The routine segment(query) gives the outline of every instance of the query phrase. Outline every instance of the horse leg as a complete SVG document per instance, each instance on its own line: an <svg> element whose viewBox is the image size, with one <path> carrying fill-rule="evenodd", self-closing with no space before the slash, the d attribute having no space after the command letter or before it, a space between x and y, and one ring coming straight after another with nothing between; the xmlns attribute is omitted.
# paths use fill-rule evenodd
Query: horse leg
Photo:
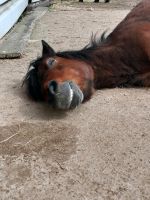
<svg viewBox="0 0 150 200"><path fill-rule="evenodd" d="M110 0L105 0L105 4L106 3L110 2ZM93 2L97 3L100 1L98 0L96 0ZM79 0L79 2L83 2L83 0Z"/></svg>
<svg viewBox="0 0 150 200"><path fill-rule="evenodd" d="M107 3L111 0L105 0L105 3ZM96 3L97 3L100 1L98 0L93 1Z"/></svg>

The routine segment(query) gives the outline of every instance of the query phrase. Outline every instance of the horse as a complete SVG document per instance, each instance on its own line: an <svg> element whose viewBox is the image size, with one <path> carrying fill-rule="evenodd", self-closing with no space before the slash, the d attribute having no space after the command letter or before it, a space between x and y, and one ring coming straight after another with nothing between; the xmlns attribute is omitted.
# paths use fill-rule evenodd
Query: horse
<svg viewBox="0 0 150 200"><path fill-rule="evenodd" d="M109 3L111 1L109 0L104 0L105 3ZM99 0L94 0L95 3L99 3ZM79 0L79 2L83 2L83 0Z"/></svg>
<svg viewBox="0 0 150 200"><path fill-rule="evenodd" d="M93 35L89 44L80 50L64 51L60 51L56 52L49 44L42 40L43 51L42 52L42 56L31 62L24 81L26 83L28 94L35 100L49 103L53 107L57 109L67 110L72 109L89 100L96 90L105 88L128 87L150 87L150 10L150 0L144 0L135 7L132 10L107 37L104 32L99 39Z"/></svg>

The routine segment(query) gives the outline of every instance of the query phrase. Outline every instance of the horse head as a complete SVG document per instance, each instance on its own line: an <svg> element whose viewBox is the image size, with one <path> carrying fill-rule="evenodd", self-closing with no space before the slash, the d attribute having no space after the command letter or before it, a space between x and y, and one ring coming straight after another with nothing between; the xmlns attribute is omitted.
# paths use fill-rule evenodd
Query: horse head
<svg viewBox="0 0 150 200"><path fill-rule="evenodd" d="M93 90L93 86L94 74L92 69L90 65L80 60L76 59L66 58L62 56L60 52L56 53L53 48L49 46L46 42L42 40L43 51L42 52L42 56L30 64L29 69L26 76L25 81L27 84L28 91L30 96L35 100L40 100L45 101L49 103L54 107L58 109L71 109L76 107L91 97Z"/></svg>

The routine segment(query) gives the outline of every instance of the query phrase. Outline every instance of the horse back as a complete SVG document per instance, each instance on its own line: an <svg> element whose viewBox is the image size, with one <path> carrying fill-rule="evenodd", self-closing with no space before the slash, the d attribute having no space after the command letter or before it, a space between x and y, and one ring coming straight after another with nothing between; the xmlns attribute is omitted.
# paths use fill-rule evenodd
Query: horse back
<svg viewBox="0 0 150 200"><path fill-rule="evenodd" d="M127 35L131 35L136 36L134 35L142 29L142 28L145 29L145 28L150 31L150 0L144 0L140 3L134 8L132 10L125 18L114 30L110 35L113 38L111 39L116 38L118 40L122 34L123 37Z"/></svg>

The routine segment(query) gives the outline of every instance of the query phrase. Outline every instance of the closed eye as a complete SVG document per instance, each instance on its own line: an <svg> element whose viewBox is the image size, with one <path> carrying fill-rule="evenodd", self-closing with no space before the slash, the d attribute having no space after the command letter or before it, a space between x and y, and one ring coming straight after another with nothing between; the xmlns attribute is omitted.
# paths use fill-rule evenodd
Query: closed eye
<svg viewBox="0 0 150 200"><path fill-rule="evenodd" d="M54 65L56 62L57 61L53 58L49 58L47 61L47 65L50 70Z"/></svg>

